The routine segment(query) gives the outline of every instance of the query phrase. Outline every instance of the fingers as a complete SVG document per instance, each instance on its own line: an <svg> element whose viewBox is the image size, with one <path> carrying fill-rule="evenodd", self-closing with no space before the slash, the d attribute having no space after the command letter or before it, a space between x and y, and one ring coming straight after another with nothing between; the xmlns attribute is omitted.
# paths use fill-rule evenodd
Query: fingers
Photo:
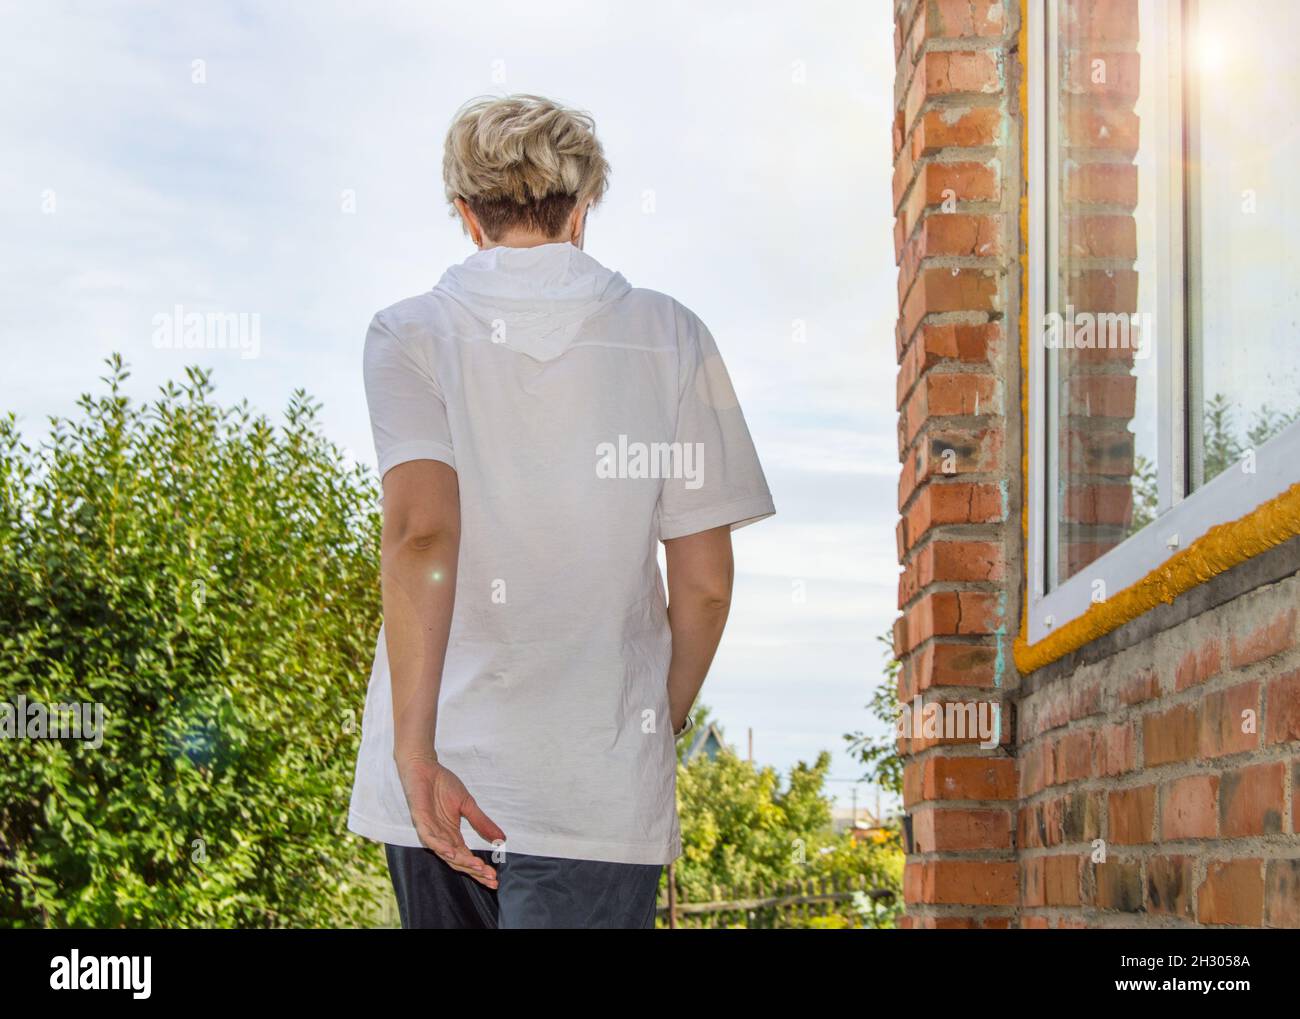
<svg viewBox="0 0 1300 1019"><path fill-rule="evenodd" d="M472 796L468 796L462 807L463 816L469 821L473 829L483 838L490 843L496 843L505 841L506 835L504 831L484 813Z"/></svg>
<svg viewBox="0 0 1300 1019"><path fill-rule="evenodd" d="M470 877L487 887L496 888L498 883L495 870L488 866L467 848L463 847L449 852L434 851L453 869Z"/></svg>
<svg viewBox="0 0 1300 1019"><path fill-rule="evenodd" d="M486 874L467 869L456 867L454 868L470 877L485 887L493 890L497 890L499 886L499 882L493 870Z"/></svg>
<svg viewBox="0 0 1300 1019"><path fill-rule="evenodd" d="M473 878L487 887L496 889L498 881L495 870L471 852L457 830L438 829L428 824L418 824L417 829L422 843L455 870Z"/></svg>
<svg viewBox="0 0 1300 1019"><path fill-rule="evenodd" d="M447 860L448 864L455 870L472 878L484 886L495 890L498 886L498 881L495 870L485 865L481 859L466 849L453 860Z"/></svg>

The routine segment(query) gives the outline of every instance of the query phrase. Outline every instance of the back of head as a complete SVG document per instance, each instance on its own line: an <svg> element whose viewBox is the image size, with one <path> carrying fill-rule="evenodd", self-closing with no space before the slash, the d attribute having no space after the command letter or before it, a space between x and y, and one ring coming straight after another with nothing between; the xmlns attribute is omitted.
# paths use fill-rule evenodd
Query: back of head
<svg viewBox="0 0 1300 1019"><path fill-rule="evenodd" d="M462 199L476 216L488 237L495 240L516 229L540 233L549 238L559 235L576 205L598 202L606 190L609 170L591 116L538 96L514 95L500 98L484 97L472 100L457 112L446 138L442 173L449 203Z"/></svg>

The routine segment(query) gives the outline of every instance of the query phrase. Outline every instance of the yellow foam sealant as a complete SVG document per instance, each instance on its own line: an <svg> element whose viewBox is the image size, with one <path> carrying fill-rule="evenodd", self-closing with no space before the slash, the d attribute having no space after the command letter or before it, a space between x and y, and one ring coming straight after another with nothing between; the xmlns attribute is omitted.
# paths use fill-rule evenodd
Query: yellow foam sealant
<svg viewBox="0 0 1300 1019"><path fill-rule="evenodd" d="M1084 614L1060 627L1057 631L1032 646L1026 641L1024 630L1012 649L1015 663L1022 673L1035 670L1114 630L1160 604L1170 603L1188 590L1300 534L1300 484L1296 484L1239 519L1216 526L1139 581L1101 603L1092 604Z"/></svg>
<svg viewBox="0 0 1300 1019"><path fill-rule="evenodd" d="M1019 332L1021 435L1021 511L1022 555L1028 548L1029 520L1029 383L1029 254L1028 250L1029 224L1029 181L1028 18L1022 10L1018 36L1018 53L1020 68L1018 99L1020 118L1021 141L1019 215L1020 243L1019 261L1020 271ZM1021 671L1028 671L1020 664L1018 648L1027 641L1028 624L1027 599L1022 598L1019 638L1013 644L1013 660ZM1026 557L1022 591L1028 589L1028 562Z"/></svg>

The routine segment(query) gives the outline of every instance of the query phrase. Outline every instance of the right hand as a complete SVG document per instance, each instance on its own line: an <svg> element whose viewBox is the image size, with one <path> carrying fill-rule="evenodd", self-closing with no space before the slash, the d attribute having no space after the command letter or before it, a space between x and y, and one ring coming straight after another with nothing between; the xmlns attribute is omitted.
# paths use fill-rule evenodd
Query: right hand
<svg viewBox="0 0 1300 1019"><path fill-rule="evenodd" d="M477 833L489 843L505 841L505 832L481 810L458 776L431 756L398 759L398 770L414 826L423 845L435 853L455 870L466 874L485 886L494 889L498 885L496 870L470 851L461 834L460 819L465 817Z"/></svg>

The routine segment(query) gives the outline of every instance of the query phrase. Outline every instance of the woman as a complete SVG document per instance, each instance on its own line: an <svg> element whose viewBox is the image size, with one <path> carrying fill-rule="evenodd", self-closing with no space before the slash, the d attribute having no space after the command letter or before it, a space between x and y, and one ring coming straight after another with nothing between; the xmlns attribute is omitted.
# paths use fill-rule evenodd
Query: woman
<svg viewBox="0 0 1300 1019"><path fill-rule="evenodd" d="M404 927L652 927L660 871L681 852L676 812L674 735L682 735L727 619L733 572L730 530L773 514L773 504L739 406L711 335L693 314L665 295L636 288L582 251L588 212L606 191L608 167L590 117L535 96L474 100L458 113L447 135L443 169L447 197L479 252L447 271L433 290L379 311L370 324L364 351L365 384L383 489L382 587L384 617L368 694L348 827L384 844ZM656 555L659 541L666 547L667 602Z"/></svg>

